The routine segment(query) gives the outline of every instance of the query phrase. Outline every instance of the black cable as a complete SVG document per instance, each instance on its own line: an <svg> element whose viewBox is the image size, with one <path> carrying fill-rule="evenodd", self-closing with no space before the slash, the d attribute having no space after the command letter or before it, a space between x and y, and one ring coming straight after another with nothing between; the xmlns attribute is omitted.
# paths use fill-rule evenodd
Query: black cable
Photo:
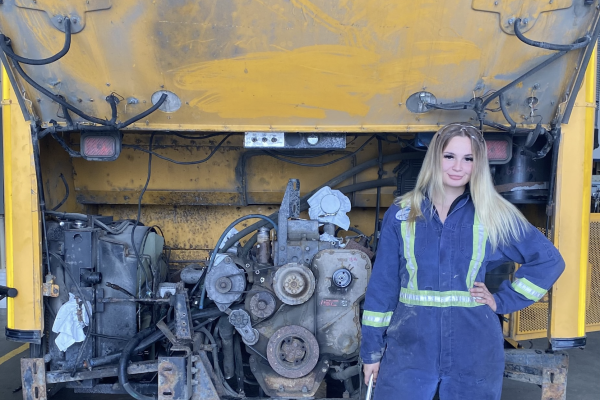
<svg viewBox="0 0 600 400"><path fill-rule="evenodd" d="M519 27L522 19L518 18L514 22L514 31L516 36L523 42L531 46L549 50L562 51L570 51L580 49L587 46L591 40L591 36L587 35L577 39L573 44L566 45L562 45L536 41L526 38L521 31Z"/></svg>
<svg viewBox="0 0 600 400"><path fill-rule="evenodd" d="M6 55L15 61L31 65L46 65L54 62L66 55L70 48L71 42L71 22L69 18L65 18L64 22L65 24L65 41L62 50L50 57L38 60L22 57L15 54L10 45L11 39L0 33L0 46Z"/></svg>
<svg viewBox="0 0 600 400"><path fill-rule="evenodd" d="M201 160L196 161L192 161L186 162L174 160L159 154L151 150L151 148L148 150L136 145L131 145L123 144L123 148L131 148L137 150L156 156L156 157L173 163L179 165L193 165L202 163L208 161L216 152L222 145L232 134L227 134L213 149L209 155L205 158ZM151 134L154 135L154 133Z"/></svg>
<svg viewBox="0 0 600 400"><path fill-rule="evenodd" d="M513 86L521 82L528 77L532 75L558 59L567 53L565 50L560 52L556 53L547 59L543 62L539 64L505 86L498 90L482 102L481 106L483 110L491 101L505 92Z"/></svg>
<svg viewBox="0 0 600 400"><path fill-rule="evenodd" d="M46 227L46 222L44 216L45 211L46 213L45 197L43 185L43 181L40 158L39 140L37 135L38 131L35 127L31 132L34 162L34 166L36 175L36 182L37 186L39 207L42 214L42 234L45 250L47 253L49 250ZM48 274L51 274L51 265L48 255L46 258L47 270Z"/></svg>
<svg viewBox="0 0 600 400"><path fill-rule="evenodd" d="M142 269L145 275L146 279L146 286L147 290L150 289L148 279L148 274L142 262L141 258L134 240L134 233L136 228L140 221L141 213L141 204L143 196L148 187L151 176L152 156L152 149L153 141L155 133L153 131L150 136L149 145L148 168L147 178L145 184L140 193L138 200L138 207L136 220L131 231L131 241L132 245L136 258L138 262L138 267Z"/></svg>
<svg viewBox="0 0 600 400"><path fill-rule="evenodd" d="M291 158L315 158L320 157L324 155L330 154L334 152L334 150L329 150L322 152L318 153L306 154L298 154L288 153L281 151L273 151L265 150L266 153L268 153Z"/></svg>
<svg viewBox="0 0 600 400"><path fill-rule="evenodd" d="M328 186L333 188L347 179L360 173L370 168L378 165L379 160L375 158L349 169L343 173L318 186L301 198L301 211L308 209L307 200L323 187ZM258 221L242 230L228 239L223 248L226 249L230 248L233 244L266 224L264 221ZM383 164L402 160L423 159L423 153L402 152L386 156L383 157ZM269 215L270 218L277 219L278 211ZM263 154L255 154L259 155Z"/></svg>
<svg viewBox="0 0 600 400"><path fill-rule="evenodd" d="M148 337L154 332L155 328L147 328L139 332L127 343L122 352L119 360L118 375L119 383L121 386L129 395L138 400L155 400L155 397L146 396L136 391L129 382L127 369L131 355L142 340Z"/></svg>
<svg viewBox="0 0 600 400"><path fill-rule="evenodd" d="M65 195L63 199L55 206L51 209L51 211L55 211L61 207L67 200L70 194L70 189L68 184L63 174L61 173L59 177L60 177L65 187Z"/></svg>
<svg viewBox="0 0 600 400"><path fill-rule="evenodd" d="M367 237L363 232L356 228L351 226L345 231L350 231L356 233L361 236ZM335 232L335 236L337 236L340 231L343 230L342 228L338 227Z"/></svg>
<svg viewBox="0 0 600 400"><path fill-rule="evenodd" d="M354 155L363 149L372 139L376 137L376 135L373 135L361 145L358 149L339 158L326 163L318 164L310 164L302 163L291 160L286 159L278 156L269 152L265 153L268 155L278 160L288 163L300 166L311 167L322 167L331 165Z"/></svg>
<svg viewBox="0 0 600 400"><path fill-rule="evenodd" d="M514 131L516 128L516 123L511 117L508 111L504 102L504 99L503 94L500 94L499 97L500 108L504 117L507 121L511 127L511 131Z"/></svg>
<svg viewBox="0 0 600 400"><path fill-rule="evenodd" d="M375 222L374 231L373 248L373 252L376 252L378 243L379 233L379 218L380 214L381 192L381 187L378 185L376 195L376 205ZM381 180L383 175L383 156L382 141L378 138L378 180Z"/></svg>
<svg viewBox="0 0 600 400"><path fill-rule="evenodd" d="M18 62L13 62L14 66L17 71L23 78L29 84L52 100L65 107L71 111L78 115L84 119L90 122L105 126L111 126L110 122L105 120L100 119L90 116L86 114L82 111L65 101L61 99L61 97L51 92L40 85L27 75Z"/></svg>

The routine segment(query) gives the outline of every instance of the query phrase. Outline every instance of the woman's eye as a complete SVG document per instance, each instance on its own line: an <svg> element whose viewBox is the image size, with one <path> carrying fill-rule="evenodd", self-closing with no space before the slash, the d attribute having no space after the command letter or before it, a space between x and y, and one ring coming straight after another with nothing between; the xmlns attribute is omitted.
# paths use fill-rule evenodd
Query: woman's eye
<svg viewBox="0 0 600 400"><path fill-rule="evenodd" d="M453 159L453 156L451 155L444 155L444 158L447 159Z"/></svg>
<svg viewBox="0 0 600 400"><path fill-rule="evenodd" d="M467 157L464 159L468 162L473 162L473 158L471 157Z"/></svg>

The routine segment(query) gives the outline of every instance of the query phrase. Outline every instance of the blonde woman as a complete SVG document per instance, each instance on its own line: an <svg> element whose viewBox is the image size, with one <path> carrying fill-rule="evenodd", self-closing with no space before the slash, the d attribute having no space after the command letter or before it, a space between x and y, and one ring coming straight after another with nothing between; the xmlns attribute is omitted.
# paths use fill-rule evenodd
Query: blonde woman
<svg viewBox="0 0 600 400"><path fill-rule="evenodd" d="M377 384L374 393L375 400L399 399L431 400L439 387L440 400L500 400L504 365L503 335L497 314L506 314L522 309L541 299L564 270L564 261L552 243L528 222L518 210L495 192L488 163L486 145L481 132L470 124L454 123L441 128L434 136L427 152L415 189L395 201L385 214L377 257L368 287L364 306L361 350L366 384L372 375ZM513 282L505 281L493 296L483 283L486 272L507 261L521 263Z"/></svg>

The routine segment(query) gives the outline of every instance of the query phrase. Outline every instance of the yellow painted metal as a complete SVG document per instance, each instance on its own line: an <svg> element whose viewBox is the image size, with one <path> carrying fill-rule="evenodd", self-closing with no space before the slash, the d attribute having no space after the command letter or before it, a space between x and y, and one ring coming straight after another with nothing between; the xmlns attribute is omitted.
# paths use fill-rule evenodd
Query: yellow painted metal
<svg viewBox="0 0 600 400"><path fill-rule="evenodd" d="M529 22L523 29L531 39L568 44L587 33L597 13L594 7L580 8L571 0L555 0L551 3L531 0L504 0L496 7L493 1L465 0L430 1L364 0L333 2L326 0L208 0L172 2L143 0L91 2L86 11L80 0L4 1L0 15L0 30L12 39L17 54L39 59L59 51L65 35L50 20L55 15L78 15L82 30L73 35L71 49L64 58L46 67L22 66L35 80L61 94L88 114L103 118L111 112L104 98L113 91L127 99L118 105L120 120L125 120L150 107L153 93L166 89L180 96L181 108L171 113L157 112L136 123L131 129L211 131L266 131L413 132L472 117L474 113L434 111L418 115L406 110L408 96L426 89L443 102L466 101L502 87L551 55L548 51L523 44L509 31L507 16L528 18ZM536 82L535 97L562 99L576 70L579 52L573 52L535 76L512 88L510 112L520 125L529 111L524 100L531 95ZM32 105L44 123L56 118L56 105L44 97ZM540 102L537 112L549 118L559 108L558 103ZM24 84L30 100L39 96L37 91ZM486 116L497 122L504 122L499 112ZM106 7L91 7L102 2Z"/></svg>
<svg viewBox="0 0 600 400"><path fill-rule="evenodd" d="M589 217L594 121L595 107L578 105L574 107L569 124L563 125L557 173L555 228L555 244L565 259L566 269L552 290L549 331L549 338L553 339L585 337L585 303L587 286L589 235ZM583 87L577 98L578 104L593 103L595 90L595 59L593 55L588 66Z"/></svg>
<svg viewBox="0 0 600 400"><path fill-rule="evenodd" d="M7 328L16 331L35 331L41 334L43 327L42 287L40 218L37 189L37 182L32 153L32 140L29 122L25 120L19 109L14 91L10 88L6 74L3 72L2 88L3 100L2 110L3 114L3 132L5 183L5 193L7 272L7 284L18 289L18 295L14 298L9 298L7 303L8 313Z"/></svg>

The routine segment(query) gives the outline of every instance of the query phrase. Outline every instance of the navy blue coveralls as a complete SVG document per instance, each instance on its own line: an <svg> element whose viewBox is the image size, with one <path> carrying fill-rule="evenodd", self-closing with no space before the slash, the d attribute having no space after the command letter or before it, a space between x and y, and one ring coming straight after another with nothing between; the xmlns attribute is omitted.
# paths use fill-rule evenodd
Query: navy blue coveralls
<svg viewBox="0 0 600 400"><path fill-rule="evenodd" d="M401 399L414 400L432 400L439 383L440 399L445 400L493 400L500 399L504 366L503 334L497 314L508 314L524 308L542 298L564 270L564 262L556 247L537 229L530 225L521 240L498 248L493 254L484 228L478 221L470 195L466 192L454 202L444 223L440 221L429 200L425 200L422 206L424 217L417 220L412 231L407 222L409 208L390 207L384 217L378 254L367 289L362 322L362 340L360 353L364 363L381 363L374 395L375 400ZM513 261L522 265L515 274L514 282L504 281L494 296L497 306L496 314L488 305L476 303L468 291L475 282L484 282L486 272L508 261Z"/></svg>

